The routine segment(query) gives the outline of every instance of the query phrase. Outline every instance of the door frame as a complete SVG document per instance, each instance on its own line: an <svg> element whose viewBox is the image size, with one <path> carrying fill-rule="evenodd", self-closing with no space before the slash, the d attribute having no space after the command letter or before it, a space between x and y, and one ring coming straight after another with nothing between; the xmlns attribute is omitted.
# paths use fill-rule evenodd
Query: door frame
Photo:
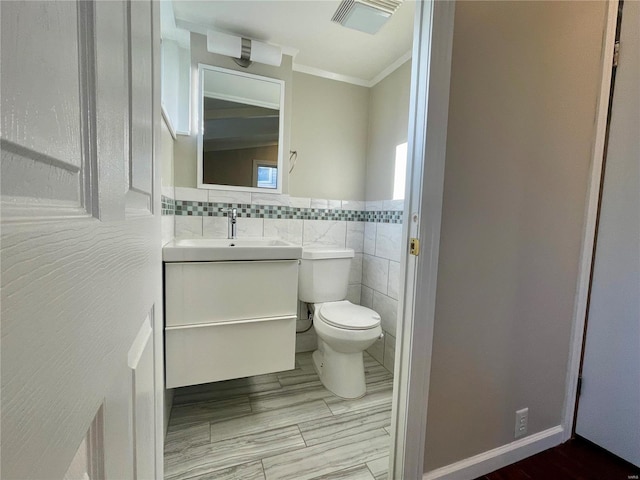
<svg viewBox="0 0 640 480"><path fill-rule="evenodd" d="M592 151L592 159L590 172L580 258L578 278L574 306L570 346L565 385L565 397L562 418L562 442L572 439L575 424L575 414L577 410L578 385L586 330L586 320L593 262L595 241L601 191L601 183L606 145L607 127L612 80L613 56L618 14L619 0L608 0L607 5L606 23L603 35L603 47L600 89L597 108L595 134Z"/></svg>
<svg viewBox="0 0 640 480"><path fill-rule="evenodd" d="M415 14L408 138L409 158L407 164L406 194L403 221L403 248L401 262L403 273L400 280L402 296L399 303L400 333L397 340L392 412L392 444L389 469L392 478L417 479L423 476L423 466L431 353L433 334L444 176L455 1L417 1ZM409 238L418 238L421 242L419 256L408 255Z"/></svg>
<svg viewBox="0 0 640 480"><path fill-rule="evenodd" d="M446 2L418 0L416 4L408 139L410 156L407 166L407 183L403 225L403 249L401 263L404 269L401 279L402 296L399 309L400 333L397 340L392 415L392 445L389 469L392 478L418 479L424 476L424 454L433 335L444 178L444 173L455 1ZM612 57L616 29L618 0L608 0L603 42L601 80L583 231L578 278L574 303L571 338L565 386L565 398L562 414L562 442L572 437L586 315L606 132L608 105L611 82ZM421 252L419 256L408 255L409 237L421 239Z"/></svg>

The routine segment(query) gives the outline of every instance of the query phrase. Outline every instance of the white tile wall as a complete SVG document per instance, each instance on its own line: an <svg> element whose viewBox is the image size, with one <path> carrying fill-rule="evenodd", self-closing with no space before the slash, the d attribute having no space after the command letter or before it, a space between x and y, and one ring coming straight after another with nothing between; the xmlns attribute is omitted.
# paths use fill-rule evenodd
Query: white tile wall
<svg viewBox="0 0 640 480"><path fill-rule="evenodd" d="M353 258L351 262L349 276L349 284L360 284L362 280L363 253L355 253Z"/></svg>
<svg viewBox="0 0 640 480"><path fill-rule="evenodd" d="M214 203L226 203L251 204L251 192L241 192L226 190L208 190L208 201Z"/></svg>
<svg viewBox="0 0 640 480"><path fill-rule="evenodd" d="M174 186L162 185L161 188L161 195L171 198L171 199L175 198L175 188Z"/></svg>
<svg viewBox="0 0 640 480"><path fill-rule="evenodd" d="M399 262L401 254L402 224L384 223L377 223L375 254L378 257L389 259Z"/></svg>
<svg viewBox="0 0 640 480"><path fill-rule="evenodd" d="M182 187L175 187L175 199L178 200L189 201L208 202L208 191L202 189Z"/></svg>
<svg viewBox="0 0 640 480"><path fill-rule="evenodd" d="M341 209L344 210L353 210L360 211L365 210L365 206L366 202L357 200L343 200L341 205Z"/></svg>
<svg viewBox="0 0 640 480"><path fill-rule="evenodd" d="M162 246L174 239L175 235L175 224L174 220L173 215L161 215L161 238ZM161 195L173 199L175 198L175 190L174 186L161 185Z"/></svg>
<svg viewBox="0 0 640 480"><path fill-rule="evenodd" d="M300 197L290 197L290 205L291 207L300 208L310 208L311 199L310 198Z"/></svg>
<svg viewBox="0 0 640 480"><path fill-rule="evenodd" d="M381 315L382 325L382 329L396 337L396 331L398 308L398 301L391 298L379 292L374 291L373 296L373 304L372 308Z"/></svg>
<svg viewBox="0 0 640 480"><path fill-rule="evenodd" d="M364 240L365 222L357 222L349 221L346 225L346 247L351 248L356 252L362 252L364 248Z"/></svg>
<svg viewBox="0 0 640 480"><path fill-rule="evenodd" d="M304 220L303 229L303 245L315 244L326 245L333 245L343 247L346 245L346 221L309 220Z"/></svg>
<svg viewBox="0 0 640 480"><path fill-rule="evenodd" d="M272 219L264 218L264 237L275 237L298 245L302 244L303 223L304 221L300 219Z"/></svg>
<svg viewBox="0 0 640 480"><path fill-rule="evenodd" d="M260 237L264 236L264 218L251 218L239 217L236 222L237 230L237 237Z"/></svg>
<svg viewBox="0 0 640 480"><path fill-rule="evenodd" d="M283 194L271 194L251 193L251 203L258 205L278 205L289 206L290 202L290 199L289 195Z"/></svg>
<svg viewBox="0 0 640 480"><path fill-rule="evenodd" d="M382 203L382 210L387 211L402 211L404 208L404 199L399 199L401 200L384 200Z"/></svg>
<svg viewBox="0 0 640 480"><path fill-rule="evenodd" d="M366 222L365 225L364 232L363 249L364 253L371 255L375 255L376 241L377 225L379 224L372 222Z"/></svg>
<svg viewBox="0 0 640 480"><path fill-rule="evenodd" d="M389 264L389 260L365 254L363 255L363 269L362 284L385 294L387 293L388 278Z"/></svg>
<svg viewBox="0 0 640 480"><path fill-rule="evenodd" d="M397 300L399 299L400 279L400 262L390 261L389 268L389 273L387 293L389 297Z"/></svg>
<svg viewBox="0 0 640 480"><path fill-rule="evenodd" d="M347 298L346 299L352 303L356 304L360 304L361 302L361 284L357 283L359 284L353 284L348 286Z"/></svg>
<svg viewBox="0 0 640 480"><path fill-rule="evenodd" d="M228 217L203 217L203 236L206 238L228 238Z"/></svg>
<svg viewBox="0 0 640 480"><path fill-rule="evenodd" d="M362 285L361 290L361 298L360 305L364 306L368 308L372 308L373 306L373 294L374 290L364 285Z"/></svg>
<svg viewBox="0 0 640 480"><path fill-rule="evenodd" d="M382 210L383 202L383 201L379 200L381 201L366 201L365 210L370 211Z"/></svg>
<svg viewBox="0 0 640 480"><path fill-rule="evenodd" d="M387 334L384 339L384 355L383 364L386 369L393 373L395 361L395 357L396 337Z"/></svg>
<svg viewBox="0 0 640 480"><path fill-rule="evenodd" d="M186 238L203 237L203 216L189 216L177 215L174 216L175 222L175 234L176 238Z"/></svg>
<svg viewBox="0 0 640 480"><path fill-rule="evenodd" d="M395 349L395 344L398 318L398 301L400 294L400 277L401 269L400 262L402 250L402 224L384 223L365 223L363 246L364 255L363 260L363 276L361 294L361 304L374 309L381 315L383 328L385 335L384 339L370 348L368 352L388 369L393 372ZM366 202L366 210L401 211L404 207L404 200L387 200L381 201Z"/></svg>
<svg viewBox="0 0 640 480"><path fill-rule="evenodd" d="M325 209L330 208L328 207L329 203L329 200L325 199L318 199L312 198L310 201L310 208Z"/></svg>
<svg viewBox="0 0 640 480"><path fill-rule="evenodd" d="M175 226L174 217L171 215L161 215L161 237L162 245L164 245L172 240L175 236Z"/></svg>

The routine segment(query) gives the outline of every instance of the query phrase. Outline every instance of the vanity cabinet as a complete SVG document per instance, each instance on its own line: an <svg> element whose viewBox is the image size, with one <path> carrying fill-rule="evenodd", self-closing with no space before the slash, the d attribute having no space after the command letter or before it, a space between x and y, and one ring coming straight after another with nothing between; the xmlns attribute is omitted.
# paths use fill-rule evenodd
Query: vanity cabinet
<svg viewBox="0 0 640 480"><path fill-rule="evenodd" d="M165 333L166 387L171 388L250 376L295 368L295 334L297 311L298 260L275 260L271 261L250 261L165 263Z"/></svg>

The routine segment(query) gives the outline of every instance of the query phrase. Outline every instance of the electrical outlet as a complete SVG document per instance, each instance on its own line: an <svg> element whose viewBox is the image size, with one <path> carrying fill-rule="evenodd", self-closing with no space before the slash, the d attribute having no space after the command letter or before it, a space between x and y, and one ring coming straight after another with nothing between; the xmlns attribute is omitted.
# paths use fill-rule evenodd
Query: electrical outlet
<svg viewBox="0 0 640 480"><path fill-rule="evenodd" d="M523 436L527 434L528 422L528 408L524 408L516 411L515 414L515 431L514 438L518 438Z"/></svg>

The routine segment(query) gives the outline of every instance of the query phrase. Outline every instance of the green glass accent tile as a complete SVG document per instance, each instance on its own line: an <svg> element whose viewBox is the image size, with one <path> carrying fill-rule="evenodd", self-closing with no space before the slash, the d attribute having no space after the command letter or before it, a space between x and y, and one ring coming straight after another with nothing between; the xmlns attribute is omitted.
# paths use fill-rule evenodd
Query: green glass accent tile
<svg viewBox="0 0 640 480"><path fill-rule="evenodd" d="M238 216L242 218L298 219L309 220L344 221L391 223L402 223L403 211L367 211L309 208L305 208L276 205L258 205L212 202L199 202L169 199L168 197L162 197L162 214L171 215L227 217L230 209L236 208Z"/></svg>

